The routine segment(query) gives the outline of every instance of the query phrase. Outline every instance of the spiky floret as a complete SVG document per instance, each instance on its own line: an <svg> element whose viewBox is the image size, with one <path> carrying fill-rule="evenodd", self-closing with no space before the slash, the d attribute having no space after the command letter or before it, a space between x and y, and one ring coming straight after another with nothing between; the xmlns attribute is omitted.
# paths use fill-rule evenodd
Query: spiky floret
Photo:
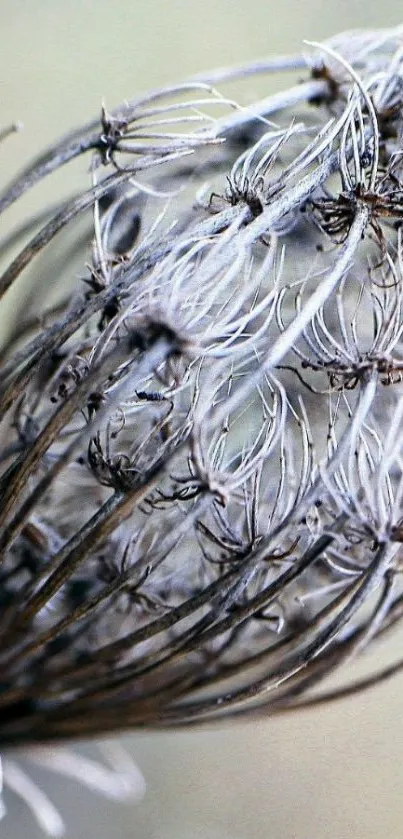
<svg viewBox="0 0 403 839"><path fill-rule="evenodd" d="M364 34L341 36L310 54L229 70L145 96L69 135L26 170L0 198L2 211L40 180L80 154L91 153L91 189L60 207L22 248L0 278L1 297L45 247L52 253L54 237L79 216L93 215L92 255L72 291L50 307L42 288L32 297L5 340L1 354L0 665L0 743L25 745L138 727L182 725L237 713L265 715L318 702L339 694L310 692L331 672L400 619L403 468L400 427L403 411L402 374L403 64L400 29ZM286 68L310 71L311 78L290 90L243 108L212 86L257 73ZM401 668L401 662L343 690L353 692Z"/></svg>

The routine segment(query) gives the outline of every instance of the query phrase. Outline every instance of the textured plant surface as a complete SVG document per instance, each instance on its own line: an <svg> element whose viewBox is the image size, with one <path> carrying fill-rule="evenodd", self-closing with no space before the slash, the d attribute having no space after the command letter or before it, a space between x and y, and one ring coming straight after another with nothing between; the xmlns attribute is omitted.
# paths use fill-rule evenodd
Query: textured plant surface
<svg viewBox="0 0 403 839"><path fill-rule="evenodd" d="M307 45L303 56L279 58L236 69L218 71L134 101L71 134L35 161L0 198L2 212L42 178L80 155L90 155L90 189L50 213L0 278L2 297L28 265L37 283L1 351L0 567L0 744L24 745L139 727L165 727L210 720L229 714L263 715L304 706L368 686L401 668L402 662L334 691L315 689L328 675L399 621L403 606L401 582L403 365L403 29L345 34L323 45ZM50 303L35 271L39 251L57 249L63 229L80 216L93 220L93 243L79 279L73 274L62 298ZM236 105L230 89L234 81L277 71L298 71L295 86L251 104Z"/></svg>

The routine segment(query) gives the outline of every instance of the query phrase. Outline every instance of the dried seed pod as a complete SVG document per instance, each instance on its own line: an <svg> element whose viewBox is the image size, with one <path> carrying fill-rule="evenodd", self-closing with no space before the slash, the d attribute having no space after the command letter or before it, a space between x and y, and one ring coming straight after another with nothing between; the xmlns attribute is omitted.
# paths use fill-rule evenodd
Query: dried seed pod
<svg viewBox="0 0 403 839"><path fill-rule="evenodd" d="M93 215L92 257L69 296L50 308L43 293L29 297L1 351L0 506L1 691L0 746L27 745L135 728L186 725L232 714L269 714L294 709L363 688L401 668L401 663L331 693L315 691L325 677L400 620L403 465L399 430L403 413L402 303L403 129L401 30L357 35L352 54L350 35L314 48L313 55L225 71L145 96L62 140L15 180L0 199L2 212L28 189L79 154L92 153L90 189L63 206L21 250L0 278L1 297L43 250L51 256L55 237L77 217ZM214 87L257 72L284 70L284 62L291 69L306 67L307 82L242 109Z"/></svg>

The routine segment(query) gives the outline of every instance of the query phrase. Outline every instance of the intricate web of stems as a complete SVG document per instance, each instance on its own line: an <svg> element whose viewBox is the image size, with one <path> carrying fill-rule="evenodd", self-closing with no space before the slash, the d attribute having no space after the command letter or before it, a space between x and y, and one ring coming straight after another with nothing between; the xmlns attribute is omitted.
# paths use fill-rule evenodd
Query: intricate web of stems
<svg viewBox="0 0 403 839"><path fill-rule="evenodd" d="M2 297L28 267L38 290L30 294L1 349L0 432L0 589L1 743L26 745L135 727L183 725L238 713L261 715L299 708L363 689L400 668L402 663L332 692L317 689L334 668L347 663L400 621L403 525L402 386L403 57L400 29L341 36L324 45L306 45L306 56L285 57L218 71L131 102L70 134L36 160L0 197L2 211L36 183L80 155L91 154L87 190L38 219L42 228L32 236L28 223L3 243L4 251L20 237L21 249L0 278ZM78 217L93 221L80 279L63 278L63 299L47 303L38 277L67 227ZM288 69L304 73L302 83L255 103L236 105L232 81ZM12 763L6 766L11 786L17 782ZM20 777L27 799L33 792Z"/></svg>

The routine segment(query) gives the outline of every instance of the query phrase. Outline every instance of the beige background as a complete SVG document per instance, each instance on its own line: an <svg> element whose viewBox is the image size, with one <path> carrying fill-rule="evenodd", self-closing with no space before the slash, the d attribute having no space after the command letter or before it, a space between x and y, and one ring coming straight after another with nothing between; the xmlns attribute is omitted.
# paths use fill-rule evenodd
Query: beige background
<svg viewBox="0 0 403 839"><path fill-rule="evenodd" d="M265 725L234 725L220 731L131 736L129 743L149 783L146 801L135 808L107 804L73 785L47 777L45 786L68 819L70 839L82 837L132 837L136 839L333 839L400 839L403 835L403 763L402 678L375 691L330 708L294 717L268 720ZM23 161L64 131L99 112L101 99L110 107L148 87L178 79L211 66L243 61L271 53L297 50L303 38L319 39L343 29L361 26L388 26L401 22L401 0L314 0L290 2L219 0L79 0L0 0L0 122L4 125L17 118L23 121L26 130L0 152L0 182L4 182ZM22 808L10 798L13 816L1 825L3 839L35 839L39 835ZM55 189L49 184L27 199L19 212L28 212ZM73 191L75 173L63 175L66 191ZM3 224L13 225L18 211L11 211Z"/></svg>

